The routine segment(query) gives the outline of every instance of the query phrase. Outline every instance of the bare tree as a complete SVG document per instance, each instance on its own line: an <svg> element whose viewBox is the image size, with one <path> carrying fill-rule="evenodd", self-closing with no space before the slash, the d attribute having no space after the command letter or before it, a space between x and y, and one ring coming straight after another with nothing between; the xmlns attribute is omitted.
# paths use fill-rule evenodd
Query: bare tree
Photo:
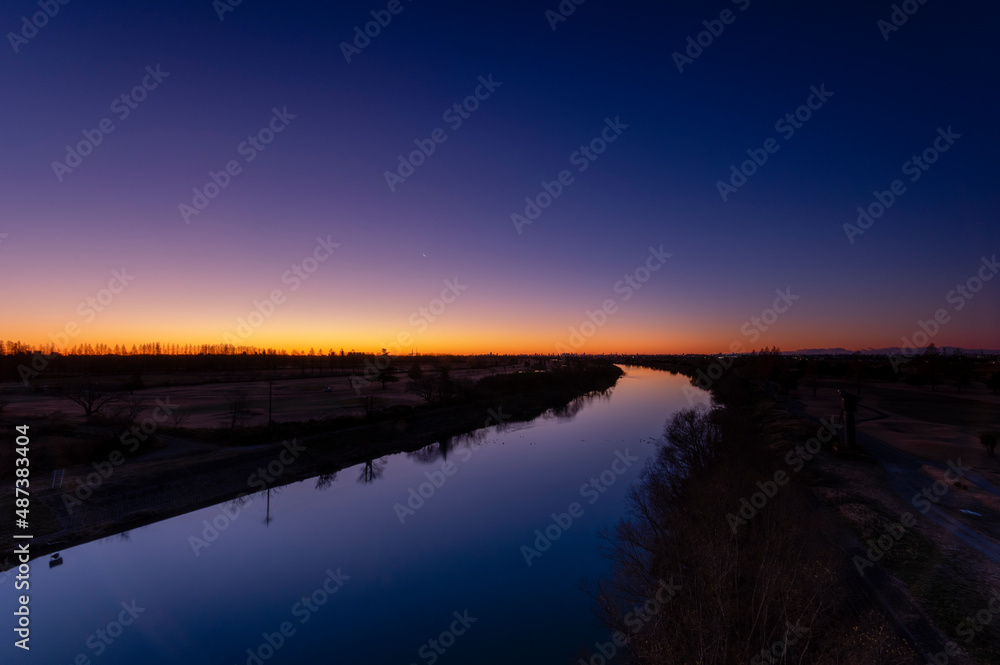
<svg viewBox="0 0 1000 665"><path fill-rule="evenodd" d="M324 490L330 487L335 482L337 475L336 471L332 473L325 473L318 476L315 487L320 490Z"/></svg>
<svg viewBox="0 0 1000 665"><path fill-rule="evenodd" d="M171 417L172 423L174 427L180 427L182 424L188 417L190 415L187 409L177 407L172 410Z"/></svg>
<svg viewBox="0 0 1000 665"><path fill-rule="evenodd" d="M123 400L123 396L121 392L109 389L89 381L66 393L65 397L83 408L87 418L91 418L107 405Z"/></svg>
<svg viewBox="0 0 1000 665"><path fill-rule="evenodd" d="M720 436L718 427L712 419L712 413L705 407L681 409L669 419L664 428L665 445L660 448L661 463L674 470L678 479L682 480L707 469L717 454Z"/></svg>
<svg viewBox="0 0 1000 665"><path fill-rule="evenodd" d="M122 399L115 403L111 418L112 420L126 425L130 425L136 422L140 414L146 406L144 398L132 396L123 396Z"/></svg>
<svg viewBox="0 0 1000 665"><path fill-rule="evenodd" d="M423 398L428 402L433 402L437 396L439 391L439 380L433 376L426 375L417 380L410 381L407 387L409 391Z"/></svg>
<svg viewBox="0 0 1000 665"><path fill-rule="evenodd" d="M233 429L245 425L248 419L250 411L249 407L250 403L249 393L245 388L236 388L226 393L225 402L229 419L230 428Z"/></svg>
<svg viewBox="0 0 1000 665"><path fill-rule="evenodd" d="M996 432L982 432L980 435L980 440L981 444L986 450L991 457L995 455L995 449L1000 438L1000 433Z"/></svg>
<svg viewBox="0 0 1000 665"><path fill-rule="evenodd" d="M384 458L380 458L366 461L363 465L357 481L364 484L370 484L381 478L388 463Z"/></svg>
<svg viewBox="0 0 1000 665"><path fill-rule="evenodd" d="M414 361L409 369L407 374L410 379L416 381L420 380L423 376L423 371L419 362Z"/></svg>
<svg viewBox="0 0 1000 665"><path fill-rule="evenodd" d="M395 376L393 368L391 366L380 369L375 379L382 384L382 389L385 390L387 382L395 382L399 381L399 377Z"/></svg>

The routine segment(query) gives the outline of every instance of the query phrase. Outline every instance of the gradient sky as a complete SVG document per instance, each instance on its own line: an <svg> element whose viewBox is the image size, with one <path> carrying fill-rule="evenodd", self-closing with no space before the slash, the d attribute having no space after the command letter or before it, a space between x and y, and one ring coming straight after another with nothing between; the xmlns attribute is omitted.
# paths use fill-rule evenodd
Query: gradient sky
<svg viewBox="0 0 1000 665"><path fill-rule="evenodd" d="M585 2L553 30L545 13L559 2L454 3L401 0L402 11L348 63L340 48L388 2L277 2L245 0L221 19L210 0L163 2L71 1L25 42L14 38L38 2L11 0L0 11L0 86L6 92L0 111L0 265L0 337L40 345L71 323L80 327L71 343L221 343L276 288L286 299L244 339L245 345L377 350L408 332L406 347L426 352L553 352L559 343L579 352L715 352L741 341L745 348L880 347L897 345L943 308L949 319L931 339L939 345L1000 348L1000 279L986 282L971 300L947 296L1000 250L997 102L999 8L993 3L929 0L885 39L877 23L894 12L890 2L774 3L720 0L705 3ZM897 178L907 189L853 244L843 227ZM189 224L178 208L232 159L243 169ZM565 168L575 179L537 219L517 232L511 218ZM780 148L725 202L716 184L773 136ZM439 127L448 138L392 192L384 174ZM107 117L115 125L78 167L58 178L52 166ZM237 147L285 107L295 117L251 163ZM673 57L727 8L734 20L680 73ZM901 169L949 127L960 136L915 183ZM501 85L456 129L442 114L491 75ZM774 125L823 85L833 95L787 140ZM582 173L570 155L600 135L607 117L629 125ZM628 301L615 286L660 246L672 255ZM147 65L170 74L122 119L111 103L142 82ZM341 245L298 287L283 274L313 254L319 236ZM744 327L773 304L777 288L800 298L765 331ZM99 313L86 306L122 267L135 279ZM421 314L454 279L467 288L433 321ZM617 309L578 343L570 335L610 298Z"/></svg>

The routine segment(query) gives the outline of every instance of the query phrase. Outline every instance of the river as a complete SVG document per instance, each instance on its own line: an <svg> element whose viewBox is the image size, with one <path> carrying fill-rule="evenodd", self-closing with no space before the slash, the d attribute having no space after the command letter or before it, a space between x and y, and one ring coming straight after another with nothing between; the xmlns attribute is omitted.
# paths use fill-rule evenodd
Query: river
<svg viewBox="0 0 1000 665"><path fill-rule="evenodd" d="M628 487L638 478L670 414L688 405L687 378L652 369L625 367L626 373L608 395L579 399L563 413L549 413L530 422L491 428L413 453L395 455L341 471L333 478L315 478L256 495L241 507L224 503L61 552L63 564L49 568L45 558L31 564L31 653L13 647L11 612L16 606L12 575L0 585L6 615L2 662L56 665L228 665L368 663L409 664L575 663L586 649L609 639L582 584L606 576L610 564L600 556L600 530L614 526L625 512Z"/></svg>

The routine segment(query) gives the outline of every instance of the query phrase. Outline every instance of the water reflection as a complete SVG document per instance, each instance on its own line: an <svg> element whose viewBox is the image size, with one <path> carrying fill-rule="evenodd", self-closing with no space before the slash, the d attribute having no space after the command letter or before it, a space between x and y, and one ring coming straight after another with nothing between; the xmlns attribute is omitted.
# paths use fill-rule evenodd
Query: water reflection
<svg viewBox="0 0 1000 665"><path fill-rule="evenodd" d="M374 482L382 477L388 462L386 457L366 461L361 467L358 479L358 483L369 484Z"/></svg>
<svg viewBox="0 0 1000 665"><path fill-rule="evenodd" d="M484 428L468 433L446 438L413 452L405 453L408 457L421 464L431 464L441 461L446 461L449 455L460 449L467 449L474 450L479 449L483 444L497 440L488 438L494 436L499 432L507 431L511 426L508 422L488 428Z"/></svg>
<svg viewBox="0 0 1000 665"><path fill-rule="evenodd" d="M661 434L665 417L686 404L685 378L634 368L614 392L590 394L531 422L505 422L498 413L489 427L465 435L445 438L413 452L369 459L345 470L314 466L312 479L267 489L131 531L127 544L119 538L90 543L64 551L65 565L51 569L43 561L37 569L37 621L48 630L33 656L38 663L72 663L89 636L106 625L121 601L136 598L146 612L139 620L146 627L126 633L100 657L100 665L155 665L259 662L246 653L290 617L290 608L330 570L341 570L352 578L324 609L302 626L268 665L331 662L331 644L335 644L337 662L416 663L417 647L441 632L440 621L467 607L480 621L448 654L448 662L493 665L511 662L508 646L512 634L531 650L527 662L568 663L579 648L607 638L606 628L593 617L587 595L578 589L579 579L601 579L607 571L597 534L617 523L625 507L629 483L639 476L639 464L601 495L541 558L528 567L519 549L582 495L579 488L624 451L644 459L654 448L639 442ZM248 490L243 474L235 474L232 484L219 483L234 496ZM13 600L0 601L0 610L14 612ZM205 541L193 550L192 537Z"/></svg>
<svg viewBox="0 0 1000 665"><path fill-rule="evenodd" d="M430 464L440 460L446 460L453 446L454 437L448 437L439 442L436 442L414 452L406 453L408 457L422 464Z"/></svg>
<svg viewBox="0 0 1000 665"><path fill-rule="evenodd" d="M334 483L337 477L337 472L331 473L324 473L318 476L316 481L315 488L319 490L326 490Z"/></svg>
<svg viewBox="0 0 1000 665"><path fill-rule="evenodd" d="M270 498L272 489L268 488L266 491L266 508L265 517L263 522L266 528L273 520L270 514Z"/></svg>
<svg viewBox="0 0 1000 665"><path fill-rule="evenodd" d="M131 529L123 531L99 539L100 542L130 542L131 538Z"/></svg>
<svg viewBox="0 0 1000 665"><path fill-rule="evenodd" d="M574 419L584 408L596 403L610 401L614 389L613 387L602 391L595 391L575 398L563 407L553 408L543 414L543 418L551 418L563 422L568 422Z"/></svg>

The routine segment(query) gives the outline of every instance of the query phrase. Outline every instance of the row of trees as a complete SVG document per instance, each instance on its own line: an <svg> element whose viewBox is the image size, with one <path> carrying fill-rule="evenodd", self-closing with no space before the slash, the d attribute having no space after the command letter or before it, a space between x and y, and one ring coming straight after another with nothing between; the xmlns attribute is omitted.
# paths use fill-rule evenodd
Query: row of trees
<svg viewBox="0 0 1000 665"><path fill-rule="evenodd" d="M307 352L296 349L288 350L281 348L226 344L182 344L153 342L140 344L129 344L79 343L65 349L52 343L39 346L27 344L20 341L0 340L0 355L30 354L35 352L47 354L61 353L67 355L200 355L236 355L253 354L304 356L346 355L342 347L339 353L332 349L326 354L322 348L311 347Z"/></svg>
<svg viewBox="0 0 1000 665"><path fill-rule="evenodd" d="M859 391L863 384L877 382L895 383L900 382L920 387L927 386L933 391L945 385L960 393L974 383L981 383L995 393L1000 391L1000 372L995 358L973 357L959 351L948 354L942 353L933 343L920 353L908 355L872 356L859 354L835 357L807 358L794 361L792 366L796 367L808 384L813 386L818 378L837 378L854 383Z"/></svg>
<svg viewBox="0 0 1000 665"><path fill-rule="evenodd" d="M221 345L160 345L155 343L131 348L126 352L123 345L108 347L83 345L70 354L50 354L51 349L37 349L23 343L0 340L0 381L24 381L31 385L49 385L53 380L67 377L121 375L217 372L227 374L221 380L257 380L280 373L327 376L349 374L370 376L369 372L377 357L372 353L340 350L323 353L323 349L304 352ZM522 356L489 355L462 357L461 361L472 367L508 367L528 361ZM404 358L437 364L450 364L457 361L451 356L392 357L396 362Z"/></svg>

